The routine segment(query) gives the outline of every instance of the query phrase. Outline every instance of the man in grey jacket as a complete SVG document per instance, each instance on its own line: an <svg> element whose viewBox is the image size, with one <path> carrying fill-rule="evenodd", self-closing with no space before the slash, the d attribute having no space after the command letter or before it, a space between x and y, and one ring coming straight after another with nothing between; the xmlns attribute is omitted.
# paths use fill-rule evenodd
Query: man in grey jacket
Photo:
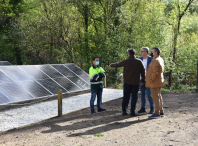
<svg viewBox="0 0 198 146"><path fill-rule="evenodd" d="M139 59L135 57L135 50L133 49L129 49L128 52L128 56L129 58L122 61L118 63L114 63L110 65L109 64L109 68L116 67L124 67L123 75L124 79L124 90L123 95L124 93L122 104L122 111L124 116L128 114L126 110L128 106L130 98L131 93L132 94L131 107L131 116L136 116L138 115L135 111L137 99L137 95L139 87L139 81L140 75L141 73L142 81L141 85L144 84L145 80L145 69L142 61Z"/></svg>

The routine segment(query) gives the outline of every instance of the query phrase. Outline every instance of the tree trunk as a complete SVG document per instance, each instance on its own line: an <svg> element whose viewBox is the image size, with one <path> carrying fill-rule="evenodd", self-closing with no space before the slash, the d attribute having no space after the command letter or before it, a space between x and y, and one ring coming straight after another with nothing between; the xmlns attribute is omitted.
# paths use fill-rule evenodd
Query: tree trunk
<svg viewBox="0 0 198 146"><path fill-rule="evenodd" d="M178 2L178 6L177 6L179 11L178 12L178 20L176 26L174 27L174 31L173 34L174 32L173 37L173 62L176 62L176 58L177 48L177 40L179 33L180 27L180 23L182 18L193 1L194 0L189 0L189 1L184 10L181 14L180 11L180 7Z"/></svg>
<svg viewBox="0 0 198 146"><path fill-rule="evenodd" d="M17 65L22 65L23 64L21 56L21 51L19 47L16 47L14 48L15 52L16 61Z"/></svg>
<svg viewBox="0 0 198 146"><path fill-rule="evenodd" d="M89 18L88 13L88 4L86 3L84 7L84 16L85 30L84 40L85 42L85 48L86 52L85 50L86 60L86 65L87 63L86 71L90 70L89 69L90 60L90 56L88 55L90 55L89 51L88 36L88 16Z"/></svg>

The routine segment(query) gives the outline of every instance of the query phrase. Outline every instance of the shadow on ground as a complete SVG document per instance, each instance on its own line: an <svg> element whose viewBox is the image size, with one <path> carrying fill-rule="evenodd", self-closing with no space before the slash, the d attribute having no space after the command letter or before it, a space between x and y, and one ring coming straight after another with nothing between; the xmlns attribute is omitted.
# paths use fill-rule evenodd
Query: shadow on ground
<svg viewBox="0 0 198 146"><path fill-rule="evenodd" d="M118 129L130 126L139 123L145 122L151 119L146 118L141 119L141 116L138 117L122 116L121 107L122 98L118 98L120 99L113 100L102 104L102 107L106 107L107 111L94 114L90 114L90 108L87 108L67 114L66 114L61 117L56 117L34 124L20 128L7 131L7 132L0 134L0 136L11 133L20 133L34 131L38 130L44 134L49 133L53 133L62 131L65 132L89 128L87 130L83 130L77 133L70 133L66 136L73 137L81 135L92 135L96 133L100 133L108 131L115 129ZM165 115L168 116L172 112L185 114L190 113L193 115L194 113L198 112L197 108L198 104L198 93L164 93L162 95L164 103L164 107ZM140 109L140 97L137 104L136 112ZM198 121L198 117L194 117L194 121ZM147 101L147 107L149 107L149 103ZM129 107L128 111L131 108ZM149 108L146 109L149 111Z"/></svg>

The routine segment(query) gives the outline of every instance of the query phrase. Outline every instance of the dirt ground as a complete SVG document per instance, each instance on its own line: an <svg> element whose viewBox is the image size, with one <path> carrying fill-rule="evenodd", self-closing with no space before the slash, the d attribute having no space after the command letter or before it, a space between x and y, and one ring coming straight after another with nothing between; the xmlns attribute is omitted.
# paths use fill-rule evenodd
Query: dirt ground
<svg viewBox="0 0 198 146"><path fill-rule="evenodd" d="M148 119L149 114L144 114L137 117L122 116L121 107L122 98L121 98L101 104L108 110L105 112L90 114L90 108L84 109L63 115L63 117L57 117L16 129L5 132L0 134L0 145L3 146L53 146L102 146L100 145L109 146L130 146L134 145L151 146L162 146L166 145L169 146L173 145L178 146L198 146L198 93L163 93L165 117L158 119ZM136 111L140 110L140 97L138 100ZM147 112L149 112L149 108L147 108ZM147 107L149 107L148 102L147 103Z"/></svg>

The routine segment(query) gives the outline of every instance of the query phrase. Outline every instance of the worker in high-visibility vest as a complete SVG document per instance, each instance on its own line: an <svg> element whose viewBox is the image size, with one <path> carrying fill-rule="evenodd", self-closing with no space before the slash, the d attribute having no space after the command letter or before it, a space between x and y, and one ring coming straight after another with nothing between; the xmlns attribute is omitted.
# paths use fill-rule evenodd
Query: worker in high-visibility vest
<svg viewBox="0 0 198 146"><path fill-rule="evenodd" d="M95 109L94 108L94 102L97 95L97 106L98 112L104 111L106 110L105 108L101 108L101 103L103 88L103 79L106 75L106 74L103 68L99 67L99 57L95 56L97 57L93 57L93 63L89 70L90 79L91 89L91 96L90 103L91 113L96 113Z"/></svg>

